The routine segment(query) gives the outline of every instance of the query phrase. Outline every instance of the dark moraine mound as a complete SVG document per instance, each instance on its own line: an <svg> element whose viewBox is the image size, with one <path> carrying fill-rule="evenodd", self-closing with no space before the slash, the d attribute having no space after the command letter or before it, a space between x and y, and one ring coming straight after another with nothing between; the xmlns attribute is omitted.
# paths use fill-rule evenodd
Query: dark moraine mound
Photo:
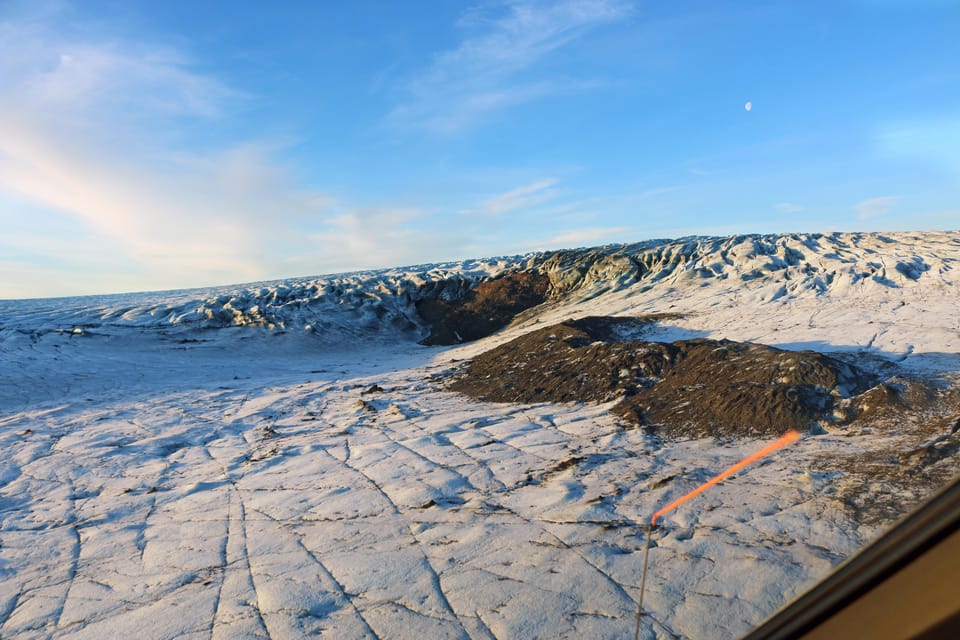
<svg viewBox="0 0 960 640"><path fill-rule="evenodd" d="M566 322L529 333L476 357L450 388L479 399L504 402L585 401L610 401L621 398L612 411L636 425L655 426L668 437L728 437L777 435L790 428L805 430L824 420L835 421L848 417L849 402L842 401L870 388L878 380L839 360L811 351L792 352L758 344L706 339L681 340L671 343L647 342L634 338L642 334L644 324L658 318L593 318Z"/></svg>
<svg viewBox="0 0 960 640"><path fill-rule="evenodd" d="M534 272L518 272L483 282L468 292L462 300L431 299L417 302L417 312L431 327L431 335L421 342L427 345L450 345L475 340L487 336L508 325L517 314L547 301L550 282L547 276Z"/></svg>

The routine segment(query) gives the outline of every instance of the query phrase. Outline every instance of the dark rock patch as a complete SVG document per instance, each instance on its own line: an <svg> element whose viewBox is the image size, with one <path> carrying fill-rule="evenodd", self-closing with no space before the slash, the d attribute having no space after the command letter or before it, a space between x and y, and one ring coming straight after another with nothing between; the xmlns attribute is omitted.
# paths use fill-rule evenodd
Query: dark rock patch
<svg viewBox="0 0 960 640"><path fill-rule="evenodd" d="M873 422L886 422L903 420L907 415L914 414L927 408L937 399L938 391L932 384L899 376L893 376L856 397L850 403L850 407L856 417L869 419Z"/></svg>
<svg viewBox="0 0 960 640"><path fill-rule="evenodd" d="M517 272L483 282L465 294L462 299L446 300L441 298L421 300L416 306L418 314L431 326L431 334L421 343L428 345L452 345L485 337L508 325L518 313L547 301L550 284L549 278L536 272Z"/></svg>
<svg viewBox="0 0 960 640"><path fill-rule="evenodd" d="M640 318L585 318L534 331L474 358L464 374L452 383L451 388L479 399L502 402L556 402L621 400L612 410L634 425L655 427L667 437L754 437L778 435L791 428L807 430L821 422L847 421L842 404L876 384L879 380L854 366L812 351L786 351L763 345L722 340L696 339L665 343L641 341L644 325L660 318L655 316Z"/></svg>
<svg viewBox="0 0 960 640"><path fill-rule="evenodd" d="M630 372L646 372L652 385L654 378L660 375L676 350L670 345L649 342L644 350L629 342L606 341L601 338L607 328L591 333L597 326L592 319L566 322L529 333L478 356L469 365L466 375L454 382L451 388L477 398L499 402L517 402L532 403L549 401L564 402L586 401L605 402L633 392L644 381ZM624 319L636 328L644 320ZM629 372L621 376L621 370Z"/></svg>
<svg viewBox="0 0 960 640"><path fill-rule="evenodd" d="M940 386L913 381L912 390L900 381L888 381L857 397L854 402L869 399L869 408L846 429L854 433L897 434L893 448L827 457L813 461L813 468L819 471L842 474L843 480L835 484L836 496L860 523L885 524L900 516L930 493L957 475L960 450L960 388L953 386Z"/></svg>
<svg viewBox="0 0 960 640"><path fill-rule="evenodd" d="M832 422L846 419L846 414L839 412L839 402L867 389L875 382L870 376L842 362L812 351L791 352L759 344L696 339L672 343L679 350L675 362L659 383L624 400L613 410L619 415L644 425L662 425L661 430L672 436L714 437L771 436L793 429L804 431L818 426L821 421Z"/></svg>

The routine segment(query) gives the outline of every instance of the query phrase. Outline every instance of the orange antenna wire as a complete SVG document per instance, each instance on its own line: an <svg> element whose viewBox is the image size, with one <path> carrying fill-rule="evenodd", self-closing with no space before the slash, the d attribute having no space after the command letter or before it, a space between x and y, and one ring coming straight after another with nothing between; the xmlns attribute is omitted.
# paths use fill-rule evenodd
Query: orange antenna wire
<svg viewBox="0 0 960 640"><path fill-rule="evenodd" d="M647 531L647 544L645 549L640 594L638 602L634 639L638 640L642 613L649 552L652 539L652 532L658 518L725 479L736 472L765 456L782 448L800 439L800 433L794 430L790 430L778 439L760 450L736 463L688 493L675 500L653 514Z"/></svg>
<svg viewBox="0 0 960 640"><path fill-rule="evenodd" d="M653 514L650 524L655 526L658 518L711 487L717 484L734 473L763 457L796 441L802 436L796 431L791 429L780 438L753 454L743 459L683 496L677 499Z"/></svg>

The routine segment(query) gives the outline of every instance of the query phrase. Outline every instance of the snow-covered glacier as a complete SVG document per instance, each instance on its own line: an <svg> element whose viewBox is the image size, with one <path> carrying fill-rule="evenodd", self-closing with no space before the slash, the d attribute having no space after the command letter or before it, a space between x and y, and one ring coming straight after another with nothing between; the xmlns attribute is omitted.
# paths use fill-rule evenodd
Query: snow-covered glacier
<svg viewBox="0 0 960 640"><path fill-rule="evenodd" d="M795 234L666 240L191 291L0 302L0 637L293 638L320 635L336 638L614 638L632 635L647 522L655 510L763 444L755 440L667 438L625 423L609 411L613 403L479 403L447 388L473 357L554 323L590 316L657 317L644 331L644 340L725 339L832 354L887 379L874 404L917 381L942 400L923 411L896 410L854 428L824 422L790 448L716 487L665 518L654 535L640 637L736 638L821 577L960 468L954 445L960 402L952 404L960 375L960 232ZM549 280L549 297L488 338L448 347L423 346L430 328L416 310L422 300L462 301L478 284L516 273L535 273Z"/></svg>

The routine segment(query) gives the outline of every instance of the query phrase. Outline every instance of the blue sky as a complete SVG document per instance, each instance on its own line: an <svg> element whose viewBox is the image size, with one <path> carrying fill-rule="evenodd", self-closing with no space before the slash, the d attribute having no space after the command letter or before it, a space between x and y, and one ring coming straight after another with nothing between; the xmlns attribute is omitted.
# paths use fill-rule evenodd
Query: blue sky
<svg viewBox="0 0 960 640"><path fill-rule="evenodd" d="M960 217L960 4L945 1L719 2L633 2L625 0L374 2L179 2L0 0L0 299L202 286L684 235L798 231L958 229Z"/></svg>

